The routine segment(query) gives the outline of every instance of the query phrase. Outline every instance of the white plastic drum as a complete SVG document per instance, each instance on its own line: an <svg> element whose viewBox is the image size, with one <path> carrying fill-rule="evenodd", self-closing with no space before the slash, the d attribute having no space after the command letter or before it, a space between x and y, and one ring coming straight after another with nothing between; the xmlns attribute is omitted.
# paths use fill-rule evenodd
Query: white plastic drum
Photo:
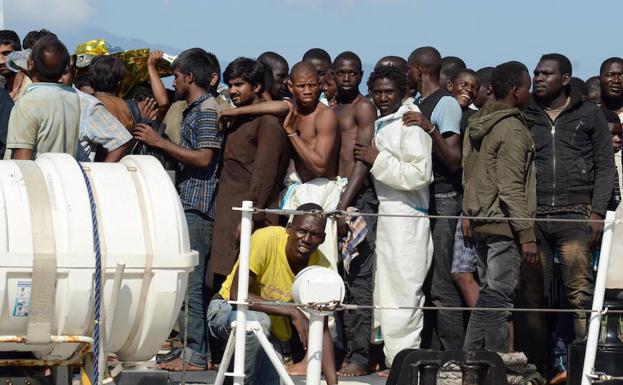
<svg viewBox="0 0 623 385"><path fill-rule="evenodd" d="M146 360L153 356L167 337L177 318L183 300L188 275L197 263L197 253L190 250L186 220L177 193L166 172L154 158L146 156L127 156L119 163L82 163L92 186L97 209L104 276L104 295L102 299L102 312L106 318L106 343L108 351L116 353L121 360L134 361ZM62 154L43 154L34 161L0 161L0 336L28 336L34 313L47 307L52 336L91 336L93 328L93 298L95 262L93 231L88 194L80 167L72 156ZM33 255L46 243L53 246L50 254L56 262L53 303L35 304L32 300ZM31 351L37 358L48 360L66 359L74 353L77 344L31 343L0 343L0 352ZM111 307L114 274L118 263L126 264L115 306Z"/></svg>

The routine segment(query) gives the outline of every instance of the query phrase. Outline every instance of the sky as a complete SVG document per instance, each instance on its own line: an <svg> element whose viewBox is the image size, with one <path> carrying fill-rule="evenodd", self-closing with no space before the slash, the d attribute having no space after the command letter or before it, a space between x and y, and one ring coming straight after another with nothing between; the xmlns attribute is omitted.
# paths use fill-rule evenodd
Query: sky
<svg viewBox="0 0 623 385"><path fill-rule="evenodd" d="M415 48L430 45L437 47L443 56L451 55L463 58L469 68L478 69L485 66L494 66L508 60L520 60L532 71L541 54L555 52L567 55L572 61L574 75L585 79L598 73L600 63L607 57L623 55L621 47L623 0L526 0L522 1L496 0L172 0L4 0L4 28L15 30L22 38L28 30L45 28L55 32L72 53L77 44L104 37L111 44L125 49L142 48L157 48L174 55L185 49L198 46L216 54L223 65L239 56L256 57L264 51L271 50L282 54L291 65L299 61L305 51L313 47L325 48L333 57L347 49L357 53L368 68L384 55L408 56Z"/></svg>

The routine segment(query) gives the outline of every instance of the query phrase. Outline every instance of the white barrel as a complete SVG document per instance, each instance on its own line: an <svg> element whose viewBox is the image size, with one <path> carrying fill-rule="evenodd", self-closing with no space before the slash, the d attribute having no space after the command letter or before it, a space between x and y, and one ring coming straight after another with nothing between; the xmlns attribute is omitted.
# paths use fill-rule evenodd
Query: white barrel
<svg viewBox="0 0 623 385"><path fill-rule="evenodd" d="M295 303L302 305L308 305L316 303L323 303L336 302L340 305L343 301L345 296L345 286L343 281L337 272L331 269L319 266L308 266L298 273L293 284L292 295Z"/></svg>
<svg viewBox="0 0 623 385"><path fill-rule="evenodd" d="M191 251L186 220L178 195L169 177L157 160L148 156L127 156L118 163L82 163L91 184L96 205L102 257L103 281L102 314L105 314L106 346L108 351L117 354L121 360L134 361L146 360L153 356L167 337L176 320L183 301L188 275L197 263L197 252ZM0 161L0 336L29 336L35 314L48 307L51 336L90 336L93 330L93 312L95 257L89 198L80 166L72 156L62 154L42 154L34 161ZM56 264L53 291L53 303L36 304L33 299L32 284L34 255L45 249L42 244L52 245L52 259ZM66 359L74 353L77 344L31 343L0 343L0 351L31 351L38 358L48 360ZM118 264L126 265L114 306L111 302L115 270Z"/></svg>

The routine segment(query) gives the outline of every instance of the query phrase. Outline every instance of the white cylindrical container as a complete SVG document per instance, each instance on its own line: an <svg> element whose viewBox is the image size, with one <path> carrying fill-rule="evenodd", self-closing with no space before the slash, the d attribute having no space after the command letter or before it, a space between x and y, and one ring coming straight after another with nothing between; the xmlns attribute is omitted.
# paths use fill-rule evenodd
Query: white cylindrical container
<svg viewBox="0 0 623 385"><path fill-rule="evenodd" d="M197 263L197 253L191 250L185 216L176 191L169 177L157 160L148 156L127 156L118 163L82 163L91 184L96 205L102 257L103 279L102 311L107 321L105 343L108 351L116 353L121 360L135 361L146 360L153 356L167 337L179 314L189 273ZM95 258L89 198L80 166L71 156L63 154L42 154L34 161L0 161L0 335L28 336L34 315L47 307L51 334L62 336L90 336L93 328L93 299ZM31 301L33 269L34 257L45 249L42 244L51 246L56 273L52 278L53 303L43 304ZM39 359L52 360L65 359L74 353L77 344L49 344L0 343L0 351L32 351ZM113 293L115 273L118 264L125 265L118 293Z"/></svg>

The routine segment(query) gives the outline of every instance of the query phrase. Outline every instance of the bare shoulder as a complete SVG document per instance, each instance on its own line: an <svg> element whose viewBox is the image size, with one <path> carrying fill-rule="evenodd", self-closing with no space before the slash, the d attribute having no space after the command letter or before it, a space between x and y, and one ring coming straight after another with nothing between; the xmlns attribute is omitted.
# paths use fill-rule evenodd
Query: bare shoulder
<svg viewBox="0 0 623 385"><path fill-rule="evenodd" d="M375 106L369 99L365 97L361 97L357 102L355 106L354 105L356 117L376 119L377 115L377 111Z"/></svg>
<svg viewBox="0 0 623 385"><path fill-rule="evenodd" d="M316 115L314 121L317 130L328 131L333 131L337 130L338 121L337 116L334 110L328 107L321 103L319 103L315 113Z"/></svg>

